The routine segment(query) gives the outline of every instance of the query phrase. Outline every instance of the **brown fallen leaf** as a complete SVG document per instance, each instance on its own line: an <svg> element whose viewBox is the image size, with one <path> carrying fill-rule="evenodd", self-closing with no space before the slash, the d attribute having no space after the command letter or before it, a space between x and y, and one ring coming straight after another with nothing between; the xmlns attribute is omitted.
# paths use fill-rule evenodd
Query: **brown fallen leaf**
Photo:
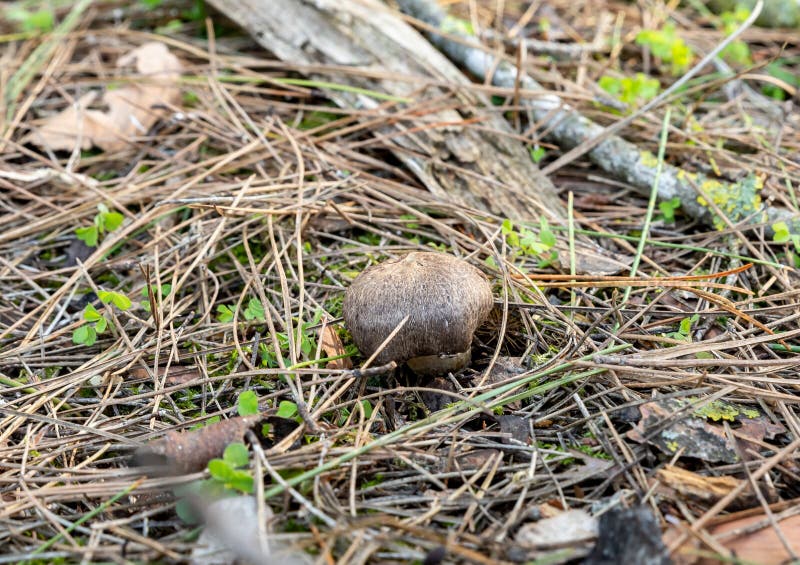
<svg viewBox="0 0 800 565"><path fill-rule="evenodd" d="M184 431L169 431L161 438L137 449L133 456L133 464L139 466L161 466L164 472L170 474L188 473L203 470L211 459L222 456L226 446L231 443L242 439L247 430L260 421L263 417L257 416L236 417L210 424L196 430Z"/></svg>
<svg viewBox="0 0 800 565"><path fill-rule="evenodd" d="M180 365L170 365L168 369L164 366L159 367L159 378L163 377L164 371L167 371L165 386L173 386L185 384L201 378L199 370L195 367ZM149 371L142 367L133 367L128 372L128 376L132 379L151 379Z"/></svg>
<svg viewBox="0 0 800 565"><path fill-rule="evenodd" d="M751 450L758 453L761 448L759 444L763 439L774 439L775 436L786 432L786 428L781 423L773 423L765 416L761 416L754 418L745 418L741 419L739 428L734 431L741 452L746 460L751 460L754 458L749 452Z"/></svg>
<svg viewBox="0 0 800 565"><path fill-rule="evenodd" d="M107 111L90 108L100 94L96 91L88 92L60 113L45 119L23 141L54 150L73 151L78 143L81 149L88 149L95 146L106 151L115 151L126 148L132 137L145 135L164 112L163 108L178 102L180 97L179 80L182 68L180 61L161 42L149 42L122 56L117 62L118 67L134 65L138 76L120 88L105 91L98 105L107 107Z"/></svg>
<svg viewBox="0 0 800 565"><path fill-rule="evenodd" d="M768 521L765 515L761 514L732 519L708 528L710 535L716 539L719 544L736 556L737 562L746 563L757 563L761 565L776 565L793 562L791 556ZM698 557L700 548L696 538L690 537L673 555L674 563L681 565L709 565L720 563L720 560L708 557ZM794 514L783 517L777 511L774 518L795 555L800 555L800 515ZM674 526L665 531L664 538L666 545L682 532L689 528L686 524L681 527Z"/></svg>
<svg viewBox="0 0 800 565"><path fill-rule="evenodd" d="M341 340L333 327L329 325L325 325L321 331L320 339L322 349L327 357L336 357L347 353ZM351 369L353 365L350 357L343 358L330 361L326 364L326 369Z"/></svg>
<svg viewBox="0 0 800 565"><path fill-rule="evenodd" d="M763 565L769 565L789 562L793 559L781 542L773 527L769 525L752 532L744 533L730 537L722 537L725 532L743 531L759 522L766 523L768 519L763 515L759 515L728 522L714 527L710 532L716 537L742 561L757 562ZM792 549L795 557L800 554L800 514L781 519L776 516L776 521L789 545ZM709 565L715 561L706 559L700 562L704 565Z"/></svg>
<svg viewBox="0 0 800 565"><path fill-rule="evenodd" d="M673 465L668 465L656 473L656 477L660 484L657 491L660 495L673 499L679 499L685 502L699 502L712 503L722 498L738 486L741 480L731 476L707 477Z"/></svg>

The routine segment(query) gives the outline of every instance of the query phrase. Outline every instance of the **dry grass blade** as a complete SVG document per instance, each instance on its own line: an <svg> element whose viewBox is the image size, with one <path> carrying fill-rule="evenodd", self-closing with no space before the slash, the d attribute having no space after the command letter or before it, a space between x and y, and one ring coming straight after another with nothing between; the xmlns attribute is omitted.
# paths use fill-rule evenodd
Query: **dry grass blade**
<svg viewBox="0 0 800 565"><path fill-rule="evenodd" d="M185 562L198 546L186 501L252 492L261 532L282 547L313 554L328 563L436 562L500 563L579 558L589 552L585 540L563 549L531 548L516 537L527 524L571 509L596 516L616 507L647 504L662 528L671 523L703 551L726 554L732 536L716 526L745 512L773 531L788 521L786 503L800 497L799 307L795 242L766 237L764 226L731 222L708 232L677 209L652 218L637 277L616 276L630 263L648 204L625 184L601 175L588 160L576 159L547 181L573 196L572 231L559 224L561 216L488 205L479 198L449 198L446 187L463 179L504 191L493 174L438 151L459 152L457 131L473 140L492 140L546 166L559 157L526 102L537 95L521 82L502 88L414 65L404 70L315 57L310 50L294 62L276 59L217 12L193 12L189 1L93 3L76 22L67 18L72 7L54 3L55 18L73 29L54 52L48 36L12 28L14 20L0 18L2 72L26 77L20 90L0 78L0 88L18 104L6 125L0 163L0 543L0 562ZM379 261L426 249L449 253L477 266L492 280L495 308L472 342L472 363L460 373L421 378L394 362L372 367L342 323L342 296L357 274ZM642 28L660 29L663 13L620 1L583 5L558 0L533 6L486 1L449 3L456 27L487 41L575 109L605 125L619 119L595 85L606 73L623 74L630 65L667 85L677 79L632 41ZM666 161L734 180L750 170L765 179L762 195L776 205L793 206L800 173L795 157L800 147L796 115L776 124L747 98L729 102L720 78L706 74L677 96ZM87 148L44 148L26 141L39 125L69 109L80 115L82 102L154 84L141 68L117 67L115 61L157 40L182 64L176 91L138 108L155 119L142 129L116 131L111 147L87 138ZM744 34L756 59L797 71L798 44L789 32L751 28ZM653 439L676 426L706 431L726 460L703 459L685 443L665 452ZM673 15L679 30L710 50L722 40L712 21L683 6ZM165 477L131 465L130 454L144 446L188 464ZM662 120L646 111L626 128L627 141L652 152ZM616 268L589 262L582 274L571 274L568 254L579 236ZM721 485L710 498L667 495L656 484L668 468L672 494L698 484ZM529 37L559 58L522 52ZM739 73L755 89L768 66ZM629 435L649 413L650 426L636 442ZM653 418L653 404L678 407ZM394 94L372 87L394 83Z"/></svg>

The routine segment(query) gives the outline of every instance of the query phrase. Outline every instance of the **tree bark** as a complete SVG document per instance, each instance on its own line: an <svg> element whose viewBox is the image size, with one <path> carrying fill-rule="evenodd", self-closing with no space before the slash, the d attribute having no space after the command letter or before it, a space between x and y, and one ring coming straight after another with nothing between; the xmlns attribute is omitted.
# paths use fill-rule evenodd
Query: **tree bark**
<svg viewBox="0 0 800 565"><path fill-rule="evenodd" d="M383 103L368 94L328 89L325 94L342 107L365 108L389 116L398 115L402 118L382 132L394 153L438 199L467 205L499 216L516 220L535 220L541 215L560 224L565 216L563 205L552 183L533 163L524 145L512 137L513 131L501 115L480 110L491 106L488 100L470 88L471 82L418 32L376 0L209 0L210 4L249 32L259 44L282 60L292 64L339 66L346 69L380 71L383 78L373 78L356 73L342 72L348 85L388 95L391 100L406 99L410 102ZM403 113L409 108L440 108L422 116L415 112ZM395 76L420 77L418 81L392 80ZM481 125L481 129L462 125L465 120ZM326 72L325 80L330 81L330 73Z"/></svg>

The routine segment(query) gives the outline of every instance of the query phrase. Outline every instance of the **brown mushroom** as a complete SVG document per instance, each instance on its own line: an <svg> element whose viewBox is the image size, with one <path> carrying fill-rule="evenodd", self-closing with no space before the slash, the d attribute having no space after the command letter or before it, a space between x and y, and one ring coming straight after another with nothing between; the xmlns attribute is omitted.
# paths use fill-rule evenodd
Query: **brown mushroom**
<svg viewBox="0 0 800 565"><path fill-rule="evenodd" d="M405 363L417 373L425 375L440 374L461 369L469 363L472 338L477 327L487 318L493 303L491 285L482 272L465 261L447 254L431 252L412 252L400 258L386 261L368 268L356 278L346 293L343 305L344 320L359 350L366 356L370 357L408 315L408 320L375 359L373 364L383 364L394 361L400 364Z"/></svg>

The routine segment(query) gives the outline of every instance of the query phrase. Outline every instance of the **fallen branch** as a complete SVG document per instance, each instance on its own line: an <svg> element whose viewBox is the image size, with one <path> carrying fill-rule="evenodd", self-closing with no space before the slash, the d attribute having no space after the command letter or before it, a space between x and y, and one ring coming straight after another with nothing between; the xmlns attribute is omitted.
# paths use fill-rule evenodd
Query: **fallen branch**
<svg viewBox="0 0 800 565"><path fill-rule="evenodd" d="M615 135L609 135L607 129L582 115L556 95L546 91L539 83L506 61L500 61L472 36L446 25L446 15L432 0L398 0L401 10L424 23L428 29L441 30L442 34L431 32L428 38L452 60L484 81L492 71L491 81L495 86L542 92L541 96L527 98L523 102L530 110L534 118L558 145L566 150L595 144L587 153L592 162L616 178L629 184L644 194L649 194L656 174L657 160L654 155ZM800 217L787 210L763 205L759 193L763 181L752 174L735 183L728 183L697 173L692 173L664 163L658 187L660 200L680 199L683 211L689 216L706 224L721 228L726 226L725 221L717 216L710 205L700 194L705 193L715 202L733 224L743 221L752 223L785 221L792 225L793 231L800 231ZM712 61L719 49L715 49L707 58ZM736 33L725 40L730 41L736 37ZM619 124L608 129L620 129Z"/></svg>
<svg viewBox="0 0 800 565"><path fill-rule="evenodd" d="M331 70L314 84L339 106L371 111L377 116L390 117L394 124L383 129L380 139L439 200L453 201L509 218L531 220L543 215L559 223L565 216L564 208L552 183L533 163L524 145L515 139L513 131L503 117L480 109L492 106L483 95L470 91L471 81L411 26L376 0L321 0L313 2L298 2L292 0L209 0L210 4L241 26L261 45L291 65L329 65ZM331 82L330 73L347 77L348 89L337 89ZM401 80L397 77L413 77L413 81ZM323 76L319 71L312 74L315 78ZM480 128L468 127L479 122Z"/></svg>

